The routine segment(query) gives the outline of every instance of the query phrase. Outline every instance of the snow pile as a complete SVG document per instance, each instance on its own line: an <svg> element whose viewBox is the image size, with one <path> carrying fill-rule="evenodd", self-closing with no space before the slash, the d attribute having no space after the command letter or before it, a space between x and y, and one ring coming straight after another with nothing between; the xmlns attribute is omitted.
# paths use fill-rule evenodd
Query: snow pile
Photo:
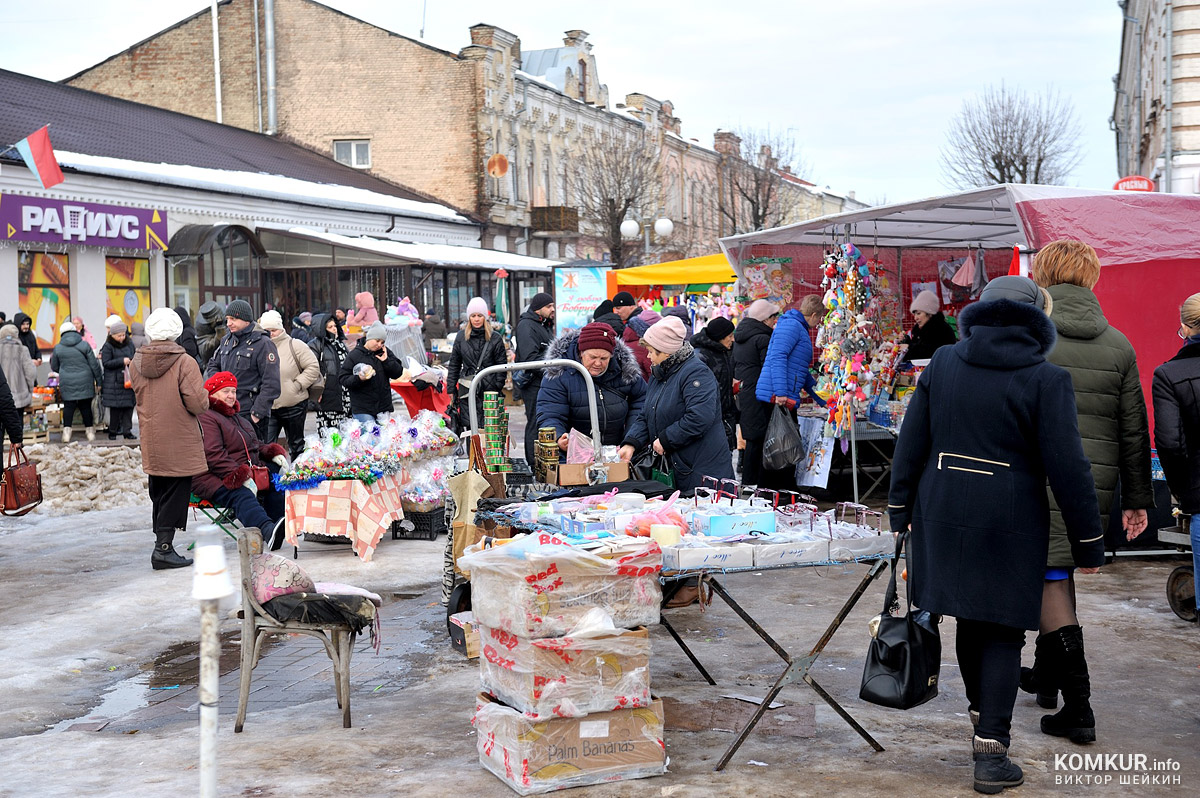
<svg viewBox="0 0 1200 798"><path fill-rule="evenodd" d="M140 448L123 446L91 446L84 444L55 445L35 444L25 450L30 459L36 461L42 482L44 501L37 511L52 515L72 514L94 510L107 510L117 507L144 505L148 500L147 477L143 471Z"/></svg>

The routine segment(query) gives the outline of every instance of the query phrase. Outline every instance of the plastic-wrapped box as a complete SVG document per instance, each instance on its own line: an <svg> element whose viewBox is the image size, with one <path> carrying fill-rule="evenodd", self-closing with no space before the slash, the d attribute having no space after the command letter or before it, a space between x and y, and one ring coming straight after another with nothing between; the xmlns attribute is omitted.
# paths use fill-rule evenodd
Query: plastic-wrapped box
<svg viewBox="0 0 1200 798"><path fill-rule="evenodd" d="M681 544L664 547L663 552L663 569L669 571L681 571L691 569L716 569L747 568L755 566L754 547L748 544L735 542L709 541L699 536L687 536Z"/></svg>
<svg viewBox="0 0 1200 798"><path fill-rule="evenodd" d="M663 738L663 703L655 698L648 707L619 710L574 718L533 719L480 692L474 719L479 757L482 765L522 796L606 782L649 777L665 773L667 763Z"/></svg>
<svg viewBox="0 0 1200 798"><path fill-rule="evenodd" d="M829 561L830 541L821 539L815 540L801 540L790 542L780 542L754 543L754 567L767 567Z"/></svg>
<svg viewBox="0 0 1200 798"><path fill-rule="evenodd" d="M477 623L527 638L560 637L570 632L593 607L608 614L616 627L631 628L656 624L660 618L661 587L657 577L662 567L662 553L657 543L651 542L631 553L608 559L569 545L563 538L547 533L536 533L502 546L486 549L472 548L458 560L461 569L471 571L472 607Z"/></svg>
<svg viewBox="0 0 1200 798"><path fill-rule="evenodd" d="M646 627L630 630L611 630L610 634L533 639L519 637L503 630L481 626L479 631L481 643L480 672L484 688L507 704L532 717L577 717L591 713L648 706L651 702L649 669L650 641Z"/></svg>

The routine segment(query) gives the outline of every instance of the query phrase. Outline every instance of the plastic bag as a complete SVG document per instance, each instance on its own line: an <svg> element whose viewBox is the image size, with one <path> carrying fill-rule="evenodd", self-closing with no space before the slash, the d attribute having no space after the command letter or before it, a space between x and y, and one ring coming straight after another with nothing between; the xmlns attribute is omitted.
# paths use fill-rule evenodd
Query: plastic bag
<svg viewBox="0 0 1200 798"><path fill-rule="evenodd" d="M595 461L595 452L593 442L591 437L572 428L568 434L567 464L589 464Z"/></svg>
<svg viewBox="0 0 1200 798"><path fill-rule="evenodd" d="M763 468L770 470L777 470L791 467L802 460L805 455L803 443L797 423L783 406L775 405L769 423L763 451Z"/></svg>

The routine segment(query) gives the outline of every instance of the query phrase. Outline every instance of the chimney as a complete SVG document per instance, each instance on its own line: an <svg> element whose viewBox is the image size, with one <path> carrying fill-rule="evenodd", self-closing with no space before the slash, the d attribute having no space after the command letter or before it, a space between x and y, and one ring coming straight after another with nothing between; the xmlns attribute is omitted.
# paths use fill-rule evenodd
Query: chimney
<svg viewBox="0 0 1200 798"><path fill-rule="evenodd" d="M730 131L718 130L714 135L714 148L719 154L736 157L739 157L741 140L736 134Z"/></svg>

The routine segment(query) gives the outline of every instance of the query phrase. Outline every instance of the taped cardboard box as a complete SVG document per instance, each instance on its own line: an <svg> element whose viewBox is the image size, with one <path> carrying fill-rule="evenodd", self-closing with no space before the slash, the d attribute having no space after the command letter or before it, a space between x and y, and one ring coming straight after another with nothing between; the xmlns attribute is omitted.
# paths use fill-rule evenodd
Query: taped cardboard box
<svg viewBox="0 0 1200 798"><path fill-rule="evenodd" d="M647 707L594 714L585 717L539 720L527 717L484 693L479 693L474 720L480 763L522 796L612 781L644 778L665 773L667 763L663 738L663 703L656 699Z"/></svg>
<svg viewBox="0 0 1200 798"><path fill-rule="evenodd" d="M650 643L647 629L642 627L619 634L536 639L522 638L502 630L480 626L479 630L481 647L480 672L484 688L507 704L532 717L578 717L591 713L648 706L651 702L649 669Z"/></svg>
<svg viewBox="0 0 1200 798"><path fill-rule="evenodd" d="M547 481L551 484L562 486L577 486L590 484L588 480L588 470L593 464L564 464L560 463L547 465ZM630 478L629 464L625 462L601 464L608 468L608 478L603 482L621 482L626 481Z"/></svg>
<svg viewBox="0 0 1200 798"><path fill-rule="evenodd" d="M574 629L590 610L597 607L609 615L617 628L633 628L657 623L660 617L661 587L657 578L662 566L662 550L652 541L632 553L611 560L569 545L563 538L545 533L536 533L505 546L483 549L473 545L459 561L460 568L471 571L473 612L477 622L524 638L562 637Z"/></svg>
<svg viewBox="0 0 1200 798"><path fill-rule="evenodd" d="M754 547L744 543L724 543L712 540L709 545L699 546L691 546L683 544L663 548L663 571L676 571L694 569L723 569L747 567L754 567L755 563Z"/></svg>
<svg viewBox="0 0 1200 798"><path fill-rule="evenodd" d="M828 561L830 541L826 540L777 543L753 543L755 567L764 567L823 562Z"/></svg>
<svg viewBox="0 0 1200 798"><path fill-rule="evenodd" d="M472 611L466 611L449 616L449 628L452 648L462 653L469 659L474 659L480 657L480 628L474 621Z"/></svg>

